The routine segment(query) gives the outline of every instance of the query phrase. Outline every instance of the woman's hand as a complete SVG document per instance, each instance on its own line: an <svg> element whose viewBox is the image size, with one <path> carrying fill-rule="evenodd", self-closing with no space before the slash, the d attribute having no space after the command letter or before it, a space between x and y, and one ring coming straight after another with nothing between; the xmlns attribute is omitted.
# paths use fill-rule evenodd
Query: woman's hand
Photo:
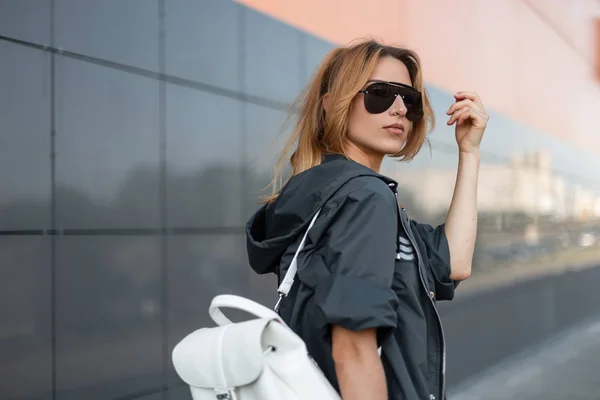
<svg viewBox="0 0 600 400"><path fill-rule="evenodd" d="M489 115L486 111L477 93L460 91L454 95L456 102L448 109L447 114L451 116L447 124L451 125L456 122L455 134L459 148L459 152L465 154L478 152L482 137L489 119Z"/></svg>

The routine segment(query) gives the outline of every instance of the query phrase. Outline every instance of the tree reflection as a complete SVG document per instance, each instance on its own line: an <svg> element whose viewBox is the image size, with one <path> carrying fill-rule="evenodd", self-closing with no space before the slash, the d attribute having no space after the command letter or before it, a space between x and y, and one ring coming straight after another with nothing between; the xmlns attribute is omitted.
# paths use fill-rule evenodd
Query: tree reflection
<svg viewBox="0 0 600 400"><path fill-rule="evenodd" d="M159 330L163 313L167 313L175 336L208 323L206 308L214 295L229 292L244 295L251 293L250 272L245 260L244 222L259 206L260 196L268 193L269 175L245 165L215 164L200 170L184 173L168 168L164 197L166 204L166 226L161 226L160 206L147 201L145 194L161 192L161 177L157 168L138 168L126 176L112 201L100 201L74 187L58 186L55 191L56 201L55 263L56 277L56 318L59 334L71 337L108 337L149 330ZM0 283L1 302L11 307L0 307L0 318L5 326L30 328L5 328L0 342L25 337L47 339L50 287L50 235L42 236L3 237L0 241L2 279ZM584 229L581 221L538 221L546 234L534 245L528 244L523 233L531 223L532 216L522 213L480 214L475 270L481 271L544 253L550 254L576 243L579 232ZM26 227L48 230L49 200L15 199L0 206L0 220L4 227ZM413 219L434 224L443 223L444 215L427 215L415 200L412 191L400 186L398 198ZM163 256L165 261L169 280L166 286L163 281ZM110 229L115 226L122 227L124 219L134 222L133 226L121 229ZM41 237L45 242L45 250L34 242ZM168 309L162 309L165 298ZM102 229L98 229L99 215Z"/></svg>

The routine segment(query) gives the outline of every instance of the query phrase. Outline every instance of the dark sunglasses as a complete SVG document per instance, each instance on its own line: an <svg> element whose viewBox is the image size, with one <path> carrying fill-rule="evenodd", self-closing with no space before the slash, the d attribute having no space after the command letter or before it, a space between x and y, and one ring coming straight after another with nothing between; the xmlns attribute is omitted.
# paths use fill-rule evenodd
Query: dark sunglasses
<svg viewBox="0 0 600 400"><path fill-rule="evenodd" d="M369 113L376 114L382 113L390 108L394 102L397 96L401 97L407 109L407 119L413 122L416 122L423 118L423 108L422 104L421 93L412 87L401 83L380 81L372 81L372 83L363 90L358 92L364 94L364 104L365 108Z"/></svg>

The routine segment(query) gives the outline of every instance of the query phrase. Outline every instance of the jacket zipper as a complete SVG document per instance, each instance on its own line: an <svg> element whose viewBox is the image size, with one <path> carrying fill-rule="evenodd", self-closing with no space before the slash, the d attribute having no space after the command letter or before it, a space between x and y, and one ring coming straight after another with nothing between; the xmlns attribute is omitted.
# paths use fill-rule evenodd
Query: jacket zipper
<svg viewBox="0 0 600 400"><path fill-rule="evenodd" d="M426 292L435 313L441 335L442 357L441 386L440 400L444 400L445 388L446 353L445 337L440 316L435 305L432 292L428 288L423 277L422 264L423 260L418 247L415 242L412 232L406 224L401 214L407 215L405 209L397 204L398 209L401 213L399 216L402 226L414 249L417 256L419 273L420 279L423 287ZM397 192L395 186L390 185L392 188L397 201Z"/></svg>

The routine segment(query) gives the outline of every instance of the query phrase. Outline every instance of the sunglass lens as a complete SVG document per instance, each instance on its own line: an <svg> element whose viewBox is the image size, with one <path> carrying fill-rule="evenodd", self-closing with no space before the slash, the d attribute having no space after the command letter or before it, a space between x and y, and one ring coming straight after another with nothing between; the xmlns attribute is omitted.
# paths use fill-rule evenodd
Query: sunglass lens
<svg viewBox="0 0 600 400"><path fill-rule="evenodd" d="M378 114L383 112L391 107L397 95L401 96L407 109L407 119L414 122L420 120L423 116L421 96L420 92L408 87L403 87L395 86L383 83L375 83L368 87L364 96L364 102L365 108L369 113Z"/></svg>
<svg viewBox="0 0 600 400"><path fill-rule="evenodd" d="M366 91L364 98L364 104L366 109L369 113L378 114L387 110L394 102L396 93L394 89L391 85L381 84L377 83L369 86Z"/></svg>
<svg viewBox="0 0 600 400"><path fill-rule="evenodd" d="M413 122L416 122L423 118L423 112L421 94L416 91L412 91L403 96L404 102L407 108L407 119Z"/></svg>

